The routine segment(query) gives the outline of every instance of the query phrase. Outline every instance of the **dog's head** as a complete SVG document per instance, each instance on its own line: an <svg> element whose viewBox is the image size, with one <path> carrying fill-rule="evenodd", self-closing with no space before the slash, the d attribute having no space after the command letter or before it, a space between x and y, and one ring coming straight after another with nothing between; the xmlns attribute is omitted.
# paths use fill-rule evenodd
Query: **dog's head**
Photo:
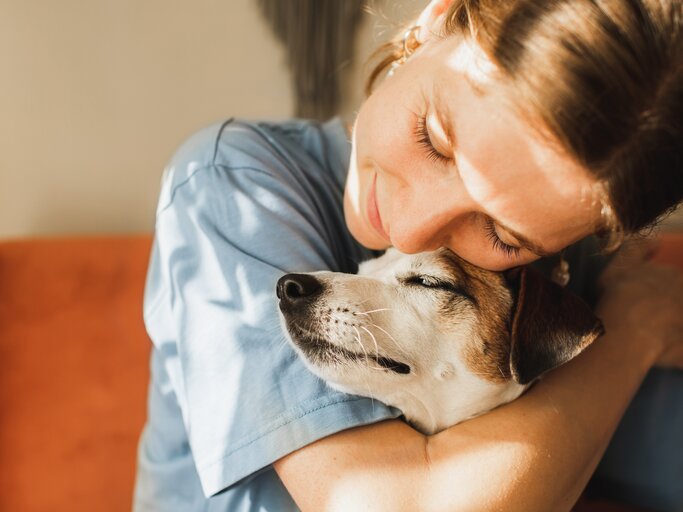
<svg viewBox="0 0 683 512"><path fill-rule="evenodd" d="M284 325L291 341L310 369L334 388L350 393L373 397L402 410L407 419L423 432L432 433L510 401L517 397L541 374L573 358L602 333L601 323L581 300L528 268L516 269L505 274L488 271L472 266L447 249L407 256L391 248L381 257L361 264L358 275L324 272L285 275L278 281L277 292Z"/></svg>

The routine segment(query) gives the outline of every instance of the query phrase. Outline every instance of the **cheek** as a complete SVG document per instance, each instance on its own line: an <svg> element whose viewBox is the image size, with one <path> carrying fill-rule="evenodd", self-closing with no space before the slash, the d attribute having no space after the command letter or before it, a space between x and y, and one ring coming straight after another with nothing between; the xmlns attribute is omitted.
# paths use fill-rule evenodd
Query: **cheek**
<svg viewBox="0 0 683 512"><path fill-rule="evenodd" d="M397 90L399 84L393 84L384 83L369 97L360 109L357 121L357 133L358 163L361 168L371 169L377 166L383 171L396 174L414 166L416 162L416 145L413 141L414 112L418 112L418 106L411 105L403 96L409 92Z"/></svg>

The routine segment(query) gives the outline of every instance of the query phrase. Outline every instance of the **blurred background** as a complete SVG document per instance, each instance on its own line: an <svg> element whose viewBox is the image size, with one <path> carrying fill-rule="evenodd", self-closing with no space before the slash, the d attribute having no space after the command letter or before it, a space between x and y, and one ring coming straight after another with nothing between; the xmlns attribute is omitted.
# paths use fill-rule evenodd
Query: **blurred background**
<svg viewBox="0 0 683 512"><path fill-rule="evenodd" d="M190 3L176 0L89 0L0 0L0 239L46 235L139 233L152 231L161 170L177 146L189 135L205 125L233 116L257 119L279 119L299 115L325 117L326 111L350 120L363 95L364 62L373 50L420 10L425 1L363 0L326 1L308 0L196 0ZM317 113L309 108L316 89L326 107ZM327 65L316 82L306 74L320 62ZM321 21L307 24L302 12ZM302 30L302 26L319 27L316 34ZM319 52L326 34L327 54ZM343 51L326 58L335 48ZM331 102L329 91L338 94Z"/></svg>
<svg viewBox="0 0 683 512"><path fill-rule="evenodd" d="M0 0L0 239L71 234L111 234L152 232L161 171L177 146L189 135L205 125L233 116L257 119L281 119L312 111L297 107L295 96L302 96L302 87L291 79L290 69L306 70L307 61L292 62L291 51L299 51L307 42L292 40L296 34L303 35L301 13L325 19L318 26L334 34L336 48L349 47L348 55L337 55L324 79L339 86L336 113L350 120L362 97L363 64L368 55L426 2L346 0L342 2L255 0L196 0L191 2L172 0L79 0ZM293 6L298 25L283 5ZM313 52L320 48L316 39L308 43ZM376 14L366 12L367 2Z"/></svg>

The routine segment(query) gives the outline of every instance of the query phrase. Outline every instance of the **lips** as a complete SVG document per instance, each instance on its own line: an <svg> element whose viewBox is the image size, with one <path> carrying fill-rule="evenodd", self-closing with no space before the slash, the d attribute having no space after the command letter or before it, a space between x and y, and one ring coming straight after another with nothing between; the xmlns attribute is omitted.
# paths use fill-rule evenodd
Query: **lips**
<svg viewBox="0 0 683 512"><path fill-rule="evenodd" d="M376 187L377 174L375 173L372 180L368 193L366 208L369 221L371 225L375 230L386 242L391 243L390 237L383 227L377 204Z"/></svg>

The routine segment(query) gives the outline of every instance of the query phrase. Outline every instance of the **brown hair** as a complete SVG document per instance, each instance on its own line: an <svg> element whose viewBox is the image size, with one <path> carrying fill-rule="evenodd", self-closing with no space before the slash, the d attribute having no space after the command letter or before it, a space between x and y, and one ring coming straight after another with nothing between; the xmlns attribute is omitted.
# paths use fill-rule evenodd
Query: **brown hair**
<svg viewBox="0 0 683 512"><path fill-rule="evenodd" d="M596 176L604 188L607 216L605 228L614 238L623 232L632 233L651 225L678 205L683 197L683 10L681 0L455 0L446 13L441 36L460 34L475 40L497 66L503 77L505 85L514 91L515 104L531 117L539 119L569 154ZM368 80L368 93L381 73L401 55L401 42L398 38L377 51L384 58L375 66Z"/></svg>

